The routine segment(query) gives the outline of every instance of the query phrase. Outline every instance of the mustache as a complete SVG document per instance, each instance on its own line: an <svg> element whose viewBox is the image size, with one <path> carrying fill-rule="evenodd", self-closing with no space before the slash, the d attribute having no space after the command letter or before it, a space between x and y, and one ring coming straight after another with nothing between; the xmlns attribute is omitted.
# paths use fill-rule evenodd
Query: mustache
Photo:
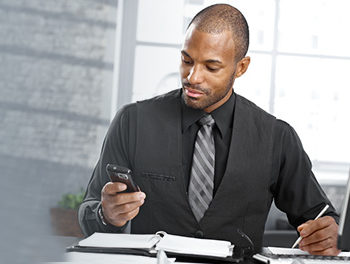
<svg viewBox="0 0 350 264"><path fill-rule="evenodd" d="M192 85L187 81L183 81L183 86L184 88L188 88L199 91L200 92L207 94L208 90L207 92L207 89L204 88L197 84Z"/></svg>

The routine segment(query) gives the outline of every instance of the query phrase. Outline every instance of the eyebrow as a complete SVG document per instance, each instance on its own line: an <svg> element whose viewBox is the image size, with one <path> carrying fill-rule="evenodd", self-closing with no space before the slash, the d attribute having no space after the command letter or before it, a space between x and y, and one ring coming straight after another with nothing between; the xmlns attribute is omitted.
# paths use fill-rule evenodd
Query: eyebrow
<svg viewBox="0 0 350 264"><path fill-rule="evenodd" d="M212 63L221 64L223 63L219 60L211 59L209 59L204 62L208 63ZM192 58L186 51L182 50L181 53L186 56L192 59Z"/></svg>
<svg viewBox="0 0 350 264"><path fill-rule="evenodd" d="M191 58L191 57L188 53L183 50L181 50L181 53L186 56Z"/></svg>
<svg viewBox="0 0 350 264"><path fill-rule="evenodd" d="M222 62L218 60L210 59L205 61L207 63L211 63L222 64Z"/></svg>

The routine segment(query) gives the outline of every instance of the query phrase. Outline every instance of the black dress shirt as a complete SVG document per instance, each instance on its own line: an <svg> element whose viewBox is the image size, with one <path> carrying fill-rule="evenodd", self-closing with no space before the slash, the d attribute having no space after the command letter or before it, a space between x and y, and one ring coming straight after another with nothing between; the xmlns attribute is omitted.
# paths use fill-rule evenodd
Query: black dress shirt
<svg viewBox="0 0 350 264"><path fill-rule="evenodd" d="M215 121L215 124L213 130L215 145L215 163L214 186L214 196L217 189L220 184L225 172L226 166L230 145L233 121L233 116L235 101L235 94L233 93L229 99L221 106L210 113ZM192 161L196 136L200 126L197 121L206 113L205 111L191 108L186 105L182 99L182 136L183 166L185 178L188 188L191 173Z"/></svg>

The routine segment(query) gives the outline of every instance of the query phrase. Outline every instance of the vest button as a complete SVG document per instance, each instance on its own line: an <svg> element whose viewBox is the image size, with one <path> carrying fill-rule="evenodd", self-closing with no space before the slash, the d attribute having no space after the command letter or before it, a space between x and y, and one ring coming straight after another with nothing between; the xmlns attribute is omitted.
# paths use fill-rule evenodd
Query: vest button
<svg viewBox="0 0 350 264"><path fill-rule="evenodd" d="M194 236L196 237L194 238L203 238L204 236L204 235L203 231L199 230L196 231Z"/></svg>

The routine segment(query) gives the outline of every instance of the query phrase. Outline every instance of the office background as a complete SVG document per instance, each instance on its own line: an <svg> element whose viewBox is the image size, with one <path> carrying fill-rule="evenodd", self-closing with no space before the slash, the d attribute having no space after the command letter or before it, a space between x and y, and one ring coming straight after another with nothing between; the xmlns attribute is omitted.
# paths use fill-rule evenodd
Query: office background
<svg viewBox="0 0 350 264"><path fill-rule="evenodd" d="M217 2L230 3L242 11L249 23L251 35L249 55L252 60L247 73L236 81L234 89L267 111L288 122L296 129L314 166L315 174L336 206L341 205L343 187L346 181L350 164L350 103L350 82L347 75L350 64L350 36L347 32L350 21L347 11L350 7L348 0L241 0L233 1L176 0L1 0L0 8L0 165L3 182L0 187L1 209L0 223L7 241L0 242L1 252L14 252L11 245L18 244L18 263L55 254L56 243L45 237L52 232L49 210L57 205L63 194L85 188L99 154L102 142L111 118L123 104L153 96L179 87L178 68L180 59L179 52L186 27L192 16L204 7ZM38 251L44 241L48 241L45 245L46 250ZM273 230L274 224L270 221L267 227ZM274 217L281 217L275 211Z"/></svg>

